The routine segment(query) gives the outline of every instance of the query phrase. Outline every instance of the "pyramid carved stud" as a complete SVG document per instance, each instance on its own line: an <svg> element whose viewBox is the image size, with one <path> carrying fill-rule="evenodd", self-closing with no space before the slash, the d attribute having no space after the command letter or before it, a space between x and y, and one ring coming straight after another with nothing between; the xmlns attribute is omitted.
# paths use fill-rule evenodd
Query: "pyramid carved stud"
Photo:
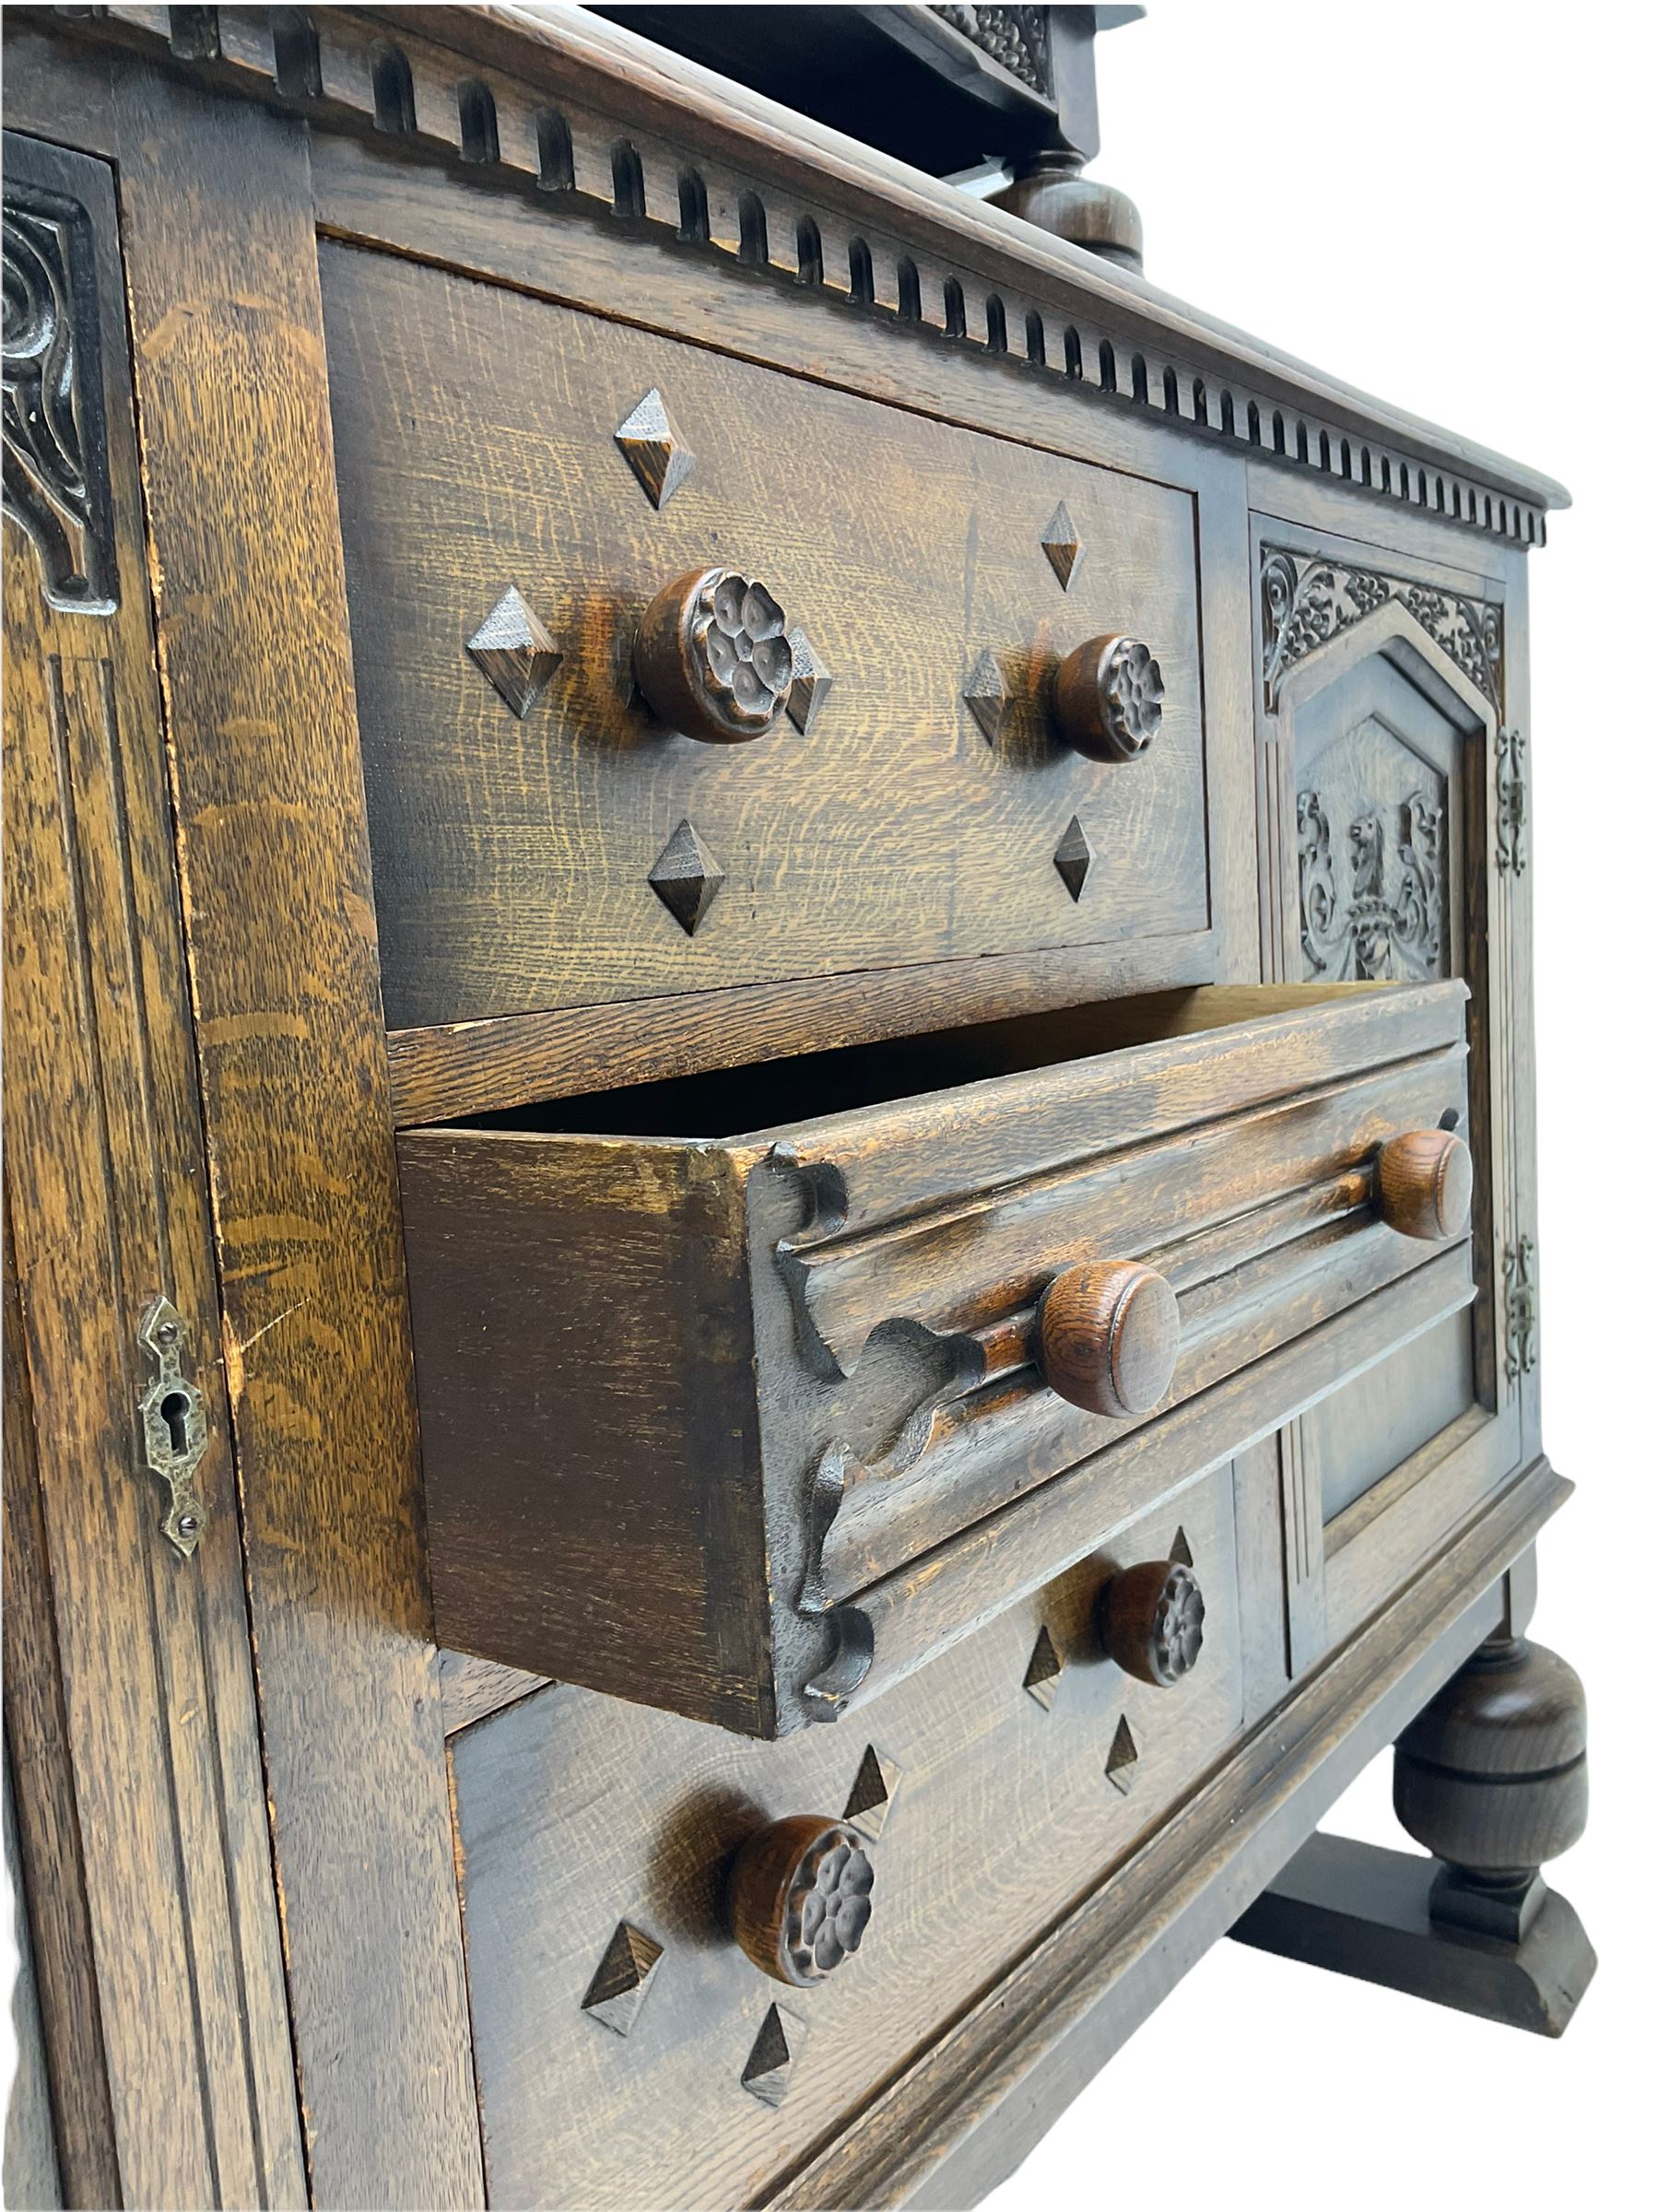
<svg viewBox="0 0 1659 2212"><path fill-rule="evenodd" d="M1120 1717L1105 1769L1107 1782L1121 1794L1128 1796L1135 1781L1140 1754L1126 1716Z"/></svg>
<svg viewBox="0 0 1659 2212"><path fill-rule="evenodd" d="M1063 499L1041 536L1042 548L1063 590L1067 590L1085 552Z"/></svg>
<svg viewBox="0 0 1659 2212"><path fill-rule="evenodd" d="M1078 902L1095 857L1094 852L1077 817L1074 814L1053 856L1053 864L1074 902Z"/></svg>
<svg viewBox="0 0 1659 2212"><path fill-rule="evenodd" d="M866 1747L843 1812L843 1819L873 1841L881 1836L904 1771L893 1761L884 1757L873 1744Z"/></svg>
<svg viewBox="0 0 1659 2212"><path fill-rule="evenodd" d="M835 680L815 652L804 629L798 627L789 630L788 641L793 655L793 675L787 697L787 715L802 735L810 735Z"/></svg>
<svg viewBox="0 0 1659 2212"><path fill-rule="evenodd" d="M663 1947L641 1930L625 1922L619 1922L582 2002L582 2010L620 2037L628 2037L637 2021L663 1954Z"/></svg>
<svg viewBox="0 0 1659 2212"><path fill-rule="evenodd" d="M673 425L659 390L654 387L649 391L613 434L653 506L664 508L693 470L696 459Z"/></svg>
<svg viewBox="0 0 1659 2212"><path fill-rule="evenodd" d="M519 719L527 717L563 657L543 624L516 588L511 585L466 644L466 652Z"/></svg>
<svg viewBox="0 0 1659 2212"><path fill-rule="evenodd" d="M1189 1569L1193 1568L1194 1561L1190 1544L1183 1527L1178 1527L1170 1550L1171 1559Z"/></svg>
<svg viewBox="0 0 1659 2212"><path fill-rule="evenodd" d="M1023 1688L1045 1712L1053 1710L1065 1662L1045 1624L1041 1628L1030 1658L1023 1680Z"/></svg>
<svg viewBox="0 0 1659 2212"><path fill-rule="evenodd" d="M688 819L683 818L653 864L647 879L662 902L688 936L695 935L726 879L725 873L704 844Z"/></svg>
<svg viewBox="0 0 1659 2212"><path fill-rule="evenodd" d="M994 654L988 648L980 653L961 695L989 744L995 744L1006 721L1010 703L1010 695Z"/></svg>
<svg viewBox="0 0 1659 2212"><path fill-rule="evenodd" d="M742 2086L764 2104L775 2108L781 2105L786 2093L792 2070L802 2053L806 2033L805 2022L784 2007L775 2004L770 2006L740 2076Z"/></svg>

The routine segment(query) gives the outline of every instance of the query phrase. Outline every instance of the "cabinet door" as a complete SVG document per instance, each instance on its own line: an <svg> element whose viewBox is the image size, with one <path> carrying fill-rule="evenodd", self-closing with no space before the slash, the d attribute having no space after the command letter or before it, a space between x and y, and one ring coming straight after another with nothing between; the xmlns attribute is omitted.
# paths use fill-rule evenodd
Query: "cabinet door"
<svg viewBox="0 0 1659 2212"><path fill-rule="evenodd" d="M1280 1432L1289 1669L1298 1674L1364 1618L1520 1464L1518 1380L1530 1341L1507 1360L1496 1320L1504 1280L1531 1267L1518 1231L1521 1151L1515 1101L1525 1013L1517 1011L1514 880L1520 854L1515 735L1500 724L1516 618L1499 583L1470 588L1394 572L1388 555L1276 538L1265 524L1256 548L1261 633L1259 791L1264 971L1276 980L1377 982L1464 977L1471 986L1468 1137L1476 1160L1476 1301L1363 1372Z"/></svg>

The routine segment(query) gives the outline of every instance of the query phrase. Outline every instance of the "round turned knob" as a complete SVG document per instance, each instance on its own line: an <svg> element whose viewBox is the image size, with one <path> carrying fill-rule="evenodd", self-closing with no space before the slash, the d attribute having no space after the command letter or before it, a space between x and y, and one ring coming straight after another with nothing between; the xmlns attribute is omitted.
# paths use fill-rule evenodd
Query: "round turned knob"
<svg viewBox="0 0 1659 2212"><path fill-rule="evenodd" d="M1135 1262L1072 1265L1054 1277L1041 1299L1037 1312L1038 1358L1045 1380L1058 1394L1086 1410L1122 1418L1151 1412L1170 1387L1179 1349L1180 1316L1174 1290L1160 1275Z"/></svg>
<svg viewBox="0 0 1659 2212"><path fill-rule="evenodd" d="M794 666L783 611L763 585L729 568L712 567L688 572L661 589L645 611L634 646L634 668L640 688L657 717L674 729L703 742L727 744L757 739L775 724L786 702Z"/></svg>
<svg viewBox="0 0 1659 2212"><path fill-rule="evenodd" d="M810 1814L783 1818L756 1832L741 1848L732 1868L729 1895L733 1932L749 1959L774 1979L799 1987L820 1982L858 1947L870 1920L874 1867L858 1836L844 1824Z"/></svg>
<svg viewBox="0 0 1659 2212"><path fill-rule="evenodd" d="M1141 1563L1116 1575L1104 1586L1097 1602L1097 1623L1100 1642L1107 1655L1135 1677L1155 1687L1171 1688L1194 1669L1202 1649L1205 1601L1192 1570L1177 1560Z"/></svg>
<svg viewBox="0 0 1659 2212"><path fill-rule="evenodd" d="M1383 1220L1401 1234L1428 1241L1441 1241L1459 1234L1468 1221L1474 1186L1473 1161L1467 1143L1449 1130L1417 1130L1393 1138L1383 1146L1378 1159L1376 1181L1378 1208Z"/></svg>
<svg viewBox="0 0 1659 2212"><path fill-rule="evenodd" d="M1054 717L1061 735L1076 749L1099 760L1128 761L1145 753L1160 727L1164 688L1160 668L1147 645L1131 637L1110 634L1086 641L1065 658L1055 677L1053 698Z"/></svg>

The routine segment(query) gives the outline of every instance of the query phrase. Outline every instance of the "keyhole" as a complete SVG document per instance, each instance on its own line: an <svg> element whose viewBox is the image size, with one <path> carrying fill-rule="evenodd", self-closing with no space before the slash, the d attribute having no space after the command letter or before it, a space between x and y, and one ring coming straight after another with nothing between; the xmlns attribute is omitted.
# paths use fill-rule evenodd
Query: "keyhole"
<svg viewBox="0 0 1659 2212"><path fill-rule="evenodd" d="M172 1392L160 1401L159 1412L168 1430L172 1452L182 1457L187 1450L187 1437L190 1400L182 1392Z"/></svg>

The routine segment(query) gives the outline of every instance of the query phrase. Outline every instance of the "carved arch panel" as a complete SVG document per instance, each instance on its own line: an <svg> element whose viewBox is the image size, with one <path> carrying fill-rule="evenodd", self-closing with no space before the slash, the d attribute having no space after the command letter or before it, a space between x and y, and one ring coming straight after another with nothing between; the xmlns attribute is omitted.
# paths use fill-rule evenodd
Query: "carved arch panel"
<svg viewBox="0 0 1659 2212"><path fill-rule="evenodd" d="M1502 870L1500 720L1504 711L1503 608L1349 562L1263 545L1259 554L1260 661L1258 807L1263 975L1278 982L1405 982L1461 975L1470 986L1470 1136L1479 1166L1474 1225L1477 1301L1281 1431L1279 1452L1286 1532L1287 1650L1291 1674L1300 1673L1346 1630L1349 1595L1326 1594L1356 1580L1364 1548L1400 1548L1402 1529L1432 1521L1440 1483L1448 1500L1488 1483L1513 1463L1519 1432L1496 1329L1494 1290L1516 1210L1513 1081L1509 1045L1513 983L1508 909L1512 877Z"/></svg>

